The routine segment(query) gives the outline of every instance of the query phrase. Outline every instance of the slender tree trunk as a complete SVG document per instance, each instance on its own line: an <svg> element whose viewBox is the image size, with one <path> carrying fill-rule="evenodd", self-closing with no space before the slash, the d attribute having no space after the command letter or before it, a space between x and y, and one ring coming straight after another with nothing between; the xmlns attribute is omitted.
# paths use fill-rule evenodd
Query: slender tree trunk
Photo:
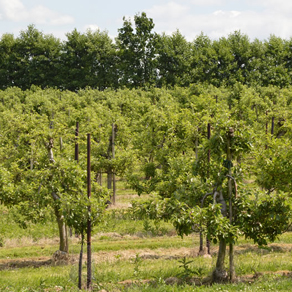
<svg viewBox="0 0 292 292"><path fill-rule="evenodd" d="M65 225L64 218L60 213L60 212L57 206L55 206L54 209L58 226L59 232L59 237L60 241L59 246L59 250L67 253L69 252L68 237L67 226Z"/></svg>
<svg viewBox="0 0 292 292"><path fill-rule="evenodd" d="M275 134L274 133L274 119L276 118L272 117L271 128L271 135Z"/></svg>
<svg viewBox="0 0 292 292"><path fill-rule="evenodd" d="M197 255L201 255L203 252L203 234L201 230L200 232L200 239L199 254Z"/></svg>
<svg viewBox="0 0 292 292"><path fill-rule="evenodd" d="M102 173L100 172L96 174L96 181L101 187L102 185Z"/></svg>
<svg viewBox="0 0 292 292"><path fill-rule="evenodd" d="M212 282L218 283L222 282L226 282L228 279L228 274L225 269L225 265L224 263L226 251L226 242L224 238L221 238L219 242L219 247L216 265L216 267L212 275ZM218 203L221 204L221 211L222 215L226 217L227 212L226 203L223 196L221 190L219 193L219 198Z"/></svg>
<svg viewBox="0 0 292 292"><path fill-rule="evenodd" d="M226 282L228 278L228 275L225 269L225 263L224 265L226 250L226 243L225 239L220 239L219 246L218 254L217 258L216 267L212 275L212 282L218 283L222 282Z"/></svg>
<svg viewBox="0 0 292 292"><path fill-rule="evenodd" d="M112 189L112 173L109 171L107 174L107 187L108 189Z"/></svg>
<svg viewBox="0 0 292 292"><path fill-rule="evenodd" d="M68 235L67 228L65 224L63 215L60 212L58 206L58 201L60 198L55 194L57 193L52 192L52 196L54 203L54 210L56 217L57 222L59 231L60 243L60 248L59 246L60 251L62 251L68 253L69 249L68 242ZM54 144L52 139L51 137L47 145L48 152L48 156L50 163L54 164L55 162L53 154L53 148Z"/></svg>
<svg viewBox="0 0 292 292"><path fill-rule="evenodd" d="M207 254L210 255L210 239L209 241L208 237L206 237L206 244L207 250Z"/></svg>

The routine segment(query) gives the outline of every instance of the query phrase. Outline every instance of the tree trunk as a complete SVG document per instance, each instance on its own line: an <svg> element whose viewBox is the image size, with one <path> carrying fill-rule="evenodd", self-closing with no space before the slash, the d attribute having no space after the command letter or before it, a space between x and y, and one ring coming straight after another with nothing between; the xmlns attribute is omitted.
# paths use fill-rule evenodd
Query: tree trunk
<svg viewBox="0 0 292 292"><path fill-rule="evenodd" d="M54 210L56 217L57 222L59 231L60 245L59 250L68 253L69 249L68 244L68 235L67 228L65 224L63 215L60 212L58 206L58 201L60 198L53 192L51 193L54 203ZM50 163L54 164L55 162L53 154L53 147L54 143L52 138L51 137L47 145L48 152L48 156Z"/></svg>
<svg viewBox="0 0 292 292"><path fill-rule="evenodd" d="M59 232L59 240L60 238L59 250L67 253L69 252L68 239L67 226L65 225L64 218L60 213L58 207L54 207L54 209L58 226Z"/></svg>
<svg viewBox="0 0 292 292"><path fill-rule="evenodd" d="M209 241L208 237L206 237L206 241L207 253L208 255L212 254L210 252L210 239Z"/></svg>
<svg viewBox="0 0 292 292"><path fill-rule="evenodd" d="M107 174L107 187L108 189L112 189L112 174L113 173L109 172Z"/></svg>
<svg viewBox="0 0 292 292"><path fill-rule="evenodd" d="M219 249L217 258L216 267L212 274L212 282L216 283L220 283L225 282L228 280L228 273L226 272L224 263L226 251L226 242L224 239L220 239L219 245Z"/></svg>
<svg viewBox="0 0 292 292"><path fill-rule="evenodd" d="M235 244L231 243L229 245L229 278L230 282L234 282L236 276L235 274L234 257L234 245Z"/></svg>
<svg viewBox="0 0 292 292"><path fill-rule="evenodd" d="M226 251L226 242L224 238L221 238L219 243L219 247L216 265L216 267L212 275L212 282L218 283L225 282L228 280L228 273L226 272L224 263ZM219 194L219 198L218 203L221 204L221 212L223 216L226 216L227 212L226 205L222 192L220 190Z"/></svg>
<svg viewBox="0 0 292 292"><path fill-rule="evenodd" d="M97 173L96 177L96 181L101 187L102 185L102 174L100 171L99 173Z"/></svg>

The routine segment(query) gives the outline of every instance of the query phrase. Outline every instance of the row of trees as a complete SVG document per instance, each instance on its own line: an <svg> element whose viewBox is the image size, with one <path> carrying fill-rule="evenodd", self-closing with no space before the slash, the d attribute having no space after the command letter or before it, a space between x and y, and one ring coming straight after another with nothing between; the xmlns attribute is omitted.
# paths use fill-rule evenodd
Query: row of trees
<svg viewBox="0 0 292 292"><path fill-rule="evenodd" d="M196 230L201 232L220 246L214 277L214 281L224 281L228 277L225 266L226 247L229 243L230 273L229 277L232 281L235 276L233 256L233 247L238 236L243 235L261 245L273 240L288 228L291 218L291 206L289 196L291 192L291 128L291 88L263 87L252 88L236 83L232 88L195 85L187 88L136 90L103 91L88 89L76 93L51 89L42 90L37 87L24 91L14 87L0 92L0 112L1 136L0 151L0 202L13 210L18 221L24 225L30 220L47 220L53 212L60 231L60 249L67 251L66 234L66 224L84 233L84 223L89 219L97 224L101 220L107 192L97 184L100 173L113 173L126 176L129 183L138 194L145 193L153 195L149 201L133 203L132 211L136 216L172 222L178 233L183 236ZM94 180L91 202L86 199L86 158L86 133L92 133L92 176ZM115 124L115 156L109 155L113 130ZM74 160L74 148L77 140L80 152L79 163ZM79 137L75 136L76 121L79 121ZM92 206L92 211L88 214L88 205ZM245 183L253 179L253 184Z"/></svg>
<svg viewBox="0 0 292 292"><path fill-rule="evenodd" d="M117 38L113 41L106 32L96 31L78 32L76 29L66 35L66 40L62 41L52 35L46 35L41 32L31 25L16 38L10 34L3 34L0 41L0 89L16 86L25 89L30 88L32 84L43 87L56 87L60 89L78 90L87 86L101 90L108 88L127 88L172 86L176 85L187 86L193 83L204 82L217 86L234 84L240 82L249 86L254 85L264 86L273 85L281 87L291 84L292 61L291 63L292 42L272 35L268 40L262 41L256 39L251 42L248 36L237 31L226 37L222 37L218 40L211 40L208 36L201 34L190 43L178 30L171 35L158 34L154 31L155 23L144 13L134 16L134 23L124 18L123 26L119 29Z"/></svg>

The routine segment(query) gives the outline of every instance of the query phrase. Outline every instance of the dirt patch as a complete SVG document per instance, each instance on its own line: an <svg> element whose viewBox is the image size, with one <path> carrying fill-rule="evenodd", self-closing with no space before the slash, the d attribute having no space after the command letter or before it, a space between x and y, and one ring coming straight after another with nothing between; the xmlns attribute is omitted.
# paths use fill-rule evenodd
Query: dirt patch
<svg viewBox="0 0 292 292"><path fill-rule="evenodd" d="M96 262L107 262L112 263L119 260L129 260L134 259L138 254L141 259L156 259L175 260L180 259L184 257L190 257L193 253L193 248L187 248L183 247L178 249L172 248L168 249L162 248L153 250L147 249L142 250L140 249L135 250L131 250L109 251L111 252L101 251L93 255L93 260Z"/></svg>
<svg viewBox="0 0 292 292"><path fill-rule="evenodd" d="M42 257L40 258L28 259L8 260L1 260L0 263L0 270L15 269L23 268L27 267L38 268L44 266L50 266L52 263L52 259L48 257Z"/></svg>
<svg viewBox="0 0 292 292"><path fill-rule="evenodd" d="M161 259L168 260L178 260L184 258L182 257L192 258L200 256L210 258L211 261L216 256L218 247L211 247L211 256L202 255L198 255L198 247L186 248L188 247L183 247L179 248L169 248L147 249L117 250L119 251L100 251L92 254L92 258L94 263L106 262L111 263L121 260L134 260L138 254L141 259L148 260L157 260ZM50 257L31 257L33 258L17 259L4 259L0 260L0 270L9 269L15 269L27 267L37 267L53 265L52 258ZM235 253L239 254L251 252L258 253L288 252L292 251L292 244L271 244L265 249L259 249L256 245L248 244L235 246ZM79 257L77 253L70 256L69 264L77 264ZM107 234L113 237L117 236L117 234ZM84 254L84 259L86 262L86 254ZM253 277L254 275L249 276Z"/></svg>
<svg viewBox="0 0 292 292"><path fill-rule="evenodd" d="M292 245L290 244L269 244L268 246L261 248L260 248L256 245L249 244L245 244L245 245L236 246L235 250L235 254L243 254L251 252L261 254L268 254L272 252L277 252L281 253L290 252L292 251Z"/></svg>

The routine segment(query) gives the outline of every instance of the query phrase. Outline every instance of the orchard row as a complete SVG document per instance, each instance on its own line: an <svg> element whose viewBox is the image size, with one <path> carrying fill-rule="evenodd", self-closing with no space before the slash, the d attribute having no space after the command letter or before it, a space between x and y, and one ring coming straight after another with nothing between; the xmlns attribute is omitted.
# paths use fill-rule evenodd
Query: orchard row
<svg viewBox="0 0 292 292"><path fill-rule="evenodd" d="M290 200L292 167L291 126L291 109L292 93L291 88L267 87L249 87L236 82L232 87L217 87L199 84L183 88L164 89L154 88L147 90L138 89L108 90L103 91L87 89L76 92L44 89L34 86L25 91L18 88L11 88L0 92L0 148L0 201L11 209L17 221L24 226L30 221L53 220L52 215L57 219L60 233L60 250L68 251L66 226L74 227L81 235L85 233L88 219L94 225L101 221L109 191L100 184L100 176L106 173L111 180L113 174L126 178L130 186L139 194L145 193L153 195L149 201L132 203L131 211L135 217L171 221L181 236L197 231L207 236L208 240L220 243L216 267L213 276L213 281L234 280L233 246L238 236L243 235L261 245L275 240L278 235L286 231L291 221L291 207ZM92 199L86 197L86 133L91 133ZM229 243L230 267L228 276L224 266L226 247ZM74 153L77 143L79 157L77 162ZM80 127L76 136L76 122Z"/></svg>

